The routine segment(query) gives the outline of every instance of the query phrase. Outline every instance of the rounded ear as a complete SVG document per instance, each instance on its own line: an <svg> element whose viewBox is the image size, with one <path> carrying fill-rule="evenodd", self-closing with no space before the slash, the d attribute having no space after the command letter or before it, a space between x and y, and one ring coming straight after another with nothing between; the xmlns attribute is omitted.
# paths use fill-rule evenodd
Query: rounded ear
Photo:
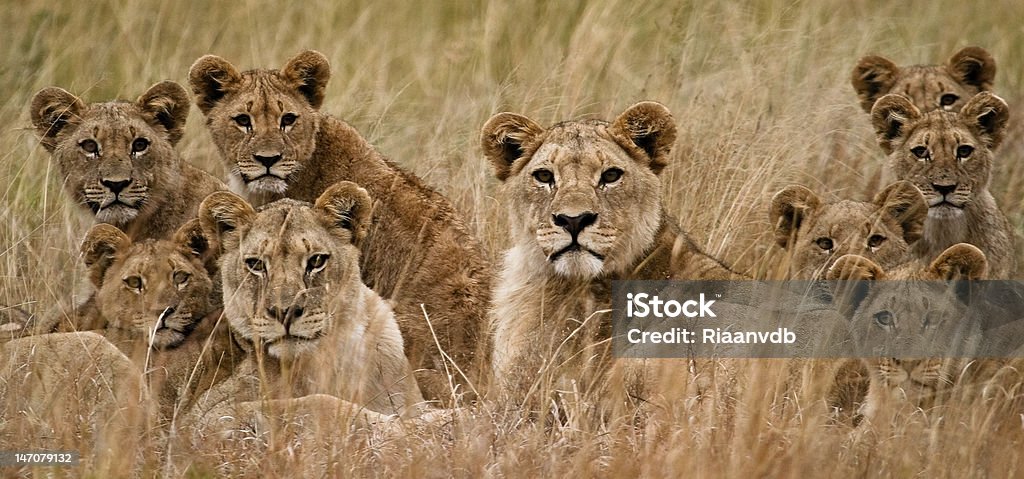
<svg viewBox="0 0 1024 479"><path fill-rule="evenodd" d="M310 104L315 109L319 109L323 102L327 83L330 77L330 68L328 60L322 53L312 50L308 50L300 53L287 62L281 70L281 74L289 85L297 90Z"/></svg>
<svg viewBox="0 0 1024 479"><path fill-rule="evenodd" d="M316 200L314 208L320 212L328 228L345 230L352 243L357 246L365 237L368 231L372 213L372 201L367 191L356 184L348 181L341 181L331 186Z"/></svg>
<svg viewBox="0 0 1024 479"><path fill-rule="evenodd" d="M881 56L867 56L860 59L851 73L851 83L857 94L862 108L866 112L871 113L873 107L877 100L891 90L899 74L900 69L895 63Z"/></svg>
<svg viewBox="0 0 1024 479"><path fill-rule="evenodd" d="M926 271L928 279L945 280L973 280L986 279L988 272L988 264L986 256L979 248L967 243L958 243L946 249L931 263Z"/></svg>
<svg viewBox="0 0 1024 479"><path fill-rule="evenodd" d="M201 222L197 217L183 224L174 234L172 240L180 252L188 257L194 258L198 259L211 274L216 272L216 252L213 243L210 239L204 232Z"/></svg>
<svg viewBox="0 0 1024 479"><path fill-rule="evenodd" d="M928 205L922 193L911 183L907 181L898 181L888 186L874 197L873 203L878 206L883 215L891 216L901 227L903 232L902 237L908 245L922 238L924 226L928 211Z"/></svg>
<svg viewBox="0 0 1024 479"><path fill-rule="evenodd" d="M996 148L1002 142L1009 117L1009 107L1003 99L989 92L981 92L972 97L962 108L959 115L966 123L980 138L990 150Z"/></svg>
<svg viewBox="0 0 1024 479"><path fill-rule="evenodd" d="M677 133L675 122L668 108L658 102L646 101L635 104L624 111L611 125L611 130L628 139L634 145L642 150L650 160L648 166L656 175L668 164L670 152L675 142Z"/></svg>
<svg viewBox="0 0 1024 479"><path fill-rule="evenodd" d="M189 73L189 84L196 97L196 104L205 116L226 94L231 92L241 79L241 75L235 67L228 61L216 55L205 55L197 60L191 67Z"/></svg>
<svg viewBox="0 0 1024 479"><path fill-rule="evenodd" d="M90 280L97 288L101 287L105 273L113 263L118 252L124 251L131 245L131 241L126 234L116 227L108 224L101 223L92 227L87 233L80 247L81 254L87 268Z"/></svg>
<svg viewBox="0 0 1024 479"><path fill-rule="evenodd" d="M878 143L886 154L890 154L895 150L898 140L904 137L907 133L907 126L921 117L921 113L906 96L898 94L887 94L878 100L871 110L872 122L875 130Z"/></svg>
<svg viewBox="0 0 1024 479"><path fill-rule="evenodd" d="M495 115L486 122L481 131L481 145L485 155L494 168L496 176L500 181L506 181L513 173L513 166L515 162L524 156L527 146L544 133L544 129L534 121L522 115L508 112L504 112Z"/></svg>
<svg viewBox="0 0 1024 479"><path fill-rule="evenodd" d="M886 274L882 268L875 262L865 257L853 254L846 254L836 260L826 273L826 280L833 280L855 281L872 280L882 280L886 279Z"/></svg>
<svg viewBox="0 0 1024 479"><path fill-rule="evenodd" d="M31 120L44 147L51 152L56 148L56 136L70 124L79 120L86 107L79 98L63 89L56 87L47 87L36 93L31 101L30 108Z"/></svg>
<svg viewBox="0 0 1024 479"><path fill-rule="evenodd" d="M187 93L183 87L174 81L163 81L154 85L138 98L136 102L147 122L155 127L164 129L167 133L167 139L173 145L179 141L183 134L190 106L190 101Z"/></svg>
<svg viewBox="0 0 1024 479"><path fill-rule="evenodd" d="M801 225L807 214L818 207L821 203L820 198L812 191L805 187L798 185L791 185L775 194L771 202L769 213L769 220L774 227L776 241L779 246L786 249L792 244Z"/></svg>
<svg viewBox="0 0 1024 479"><path fill-rule="evenodd" d="M989 52L982 48L973 46L961 49L950 58L947 63L947 69L957 79L964 84L975 86L980 90L991 90L996 72L996 62Z"/></svg>
<svg viewBox="0 0 1024 479"><path fill-rule="evenodd" d="M226 191L218 191L207 196L201 203L199 209L199 219L204 235L208 238L214 239L220 246L221 251L232 248L237 248L242 230L248 228L256 218L256 213L252 206L239 196Z"/></svg>

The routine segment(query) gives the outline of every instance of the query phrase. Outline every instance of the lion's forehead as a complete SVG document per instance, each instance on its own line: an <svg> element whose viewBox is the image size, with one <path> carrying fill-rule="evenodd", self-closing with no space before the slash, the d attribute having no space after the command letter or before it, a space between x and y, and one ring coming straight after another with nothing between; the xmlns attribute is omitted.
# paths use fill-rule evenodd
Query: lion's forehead
<svg viewBox="0 0 1024 479"><path fill-rule="evenodd" d="M191 274L199 273L205 275L205 271L198 268L171 242L166 240L148 240L132 244L121 260L111 270L122 275L131 274L140 275L147 279L158 280L167 280L173 271L185 271Z"/></svg>
<svg viewBox="0 0 1024 479"><path fill-rule="evenodd" d="M597 174L611 164L623 164L631 159L620 146L610 139L599 137L585 140L577 139L569 141L546 141L537 149L527 167L537 167L544 166L553 170L556 176L569 177L584 176L588 178Z"/></svg>
<svg viewBox="0 0 1024 479"><path fill-rule="evenodd" d="M820 230L839 235L852 235L858 233L867 233L872 225L872 215L877 208L868 203L846 200L828 204L820 208L817 215L813 217L810 226L812 231Z"/></svg>
<svg viewBox="0 0 1024 479"><path fill-rule="evenodd" d="M123 145L126 149L128 143L135 138L141 136L151 137L155 133L134 105L124 102L93 103L83 115L80 125L76 131L76 137L84 136L93 137L101 142L101 146L105 148L118 146L113 144L108 145L102 143L120 140L125 140Z"/></svg>
<svg viewBox="0 0 1024 479"><path fill-rule="evenodd" d="M255 115L264 114L276 117L287 111L292 111L303 107L304 103L284 82L276 70L251 70L244 73L240 81L232 93L226 96L223 101L218 103L217 109L242 110Z"/></svg>
<svg viewBox="0 0 1024 479"><path fill-rule="evenodd" d="M261 210L241 242L241 251L245 254L259 254L269 257L284 257L296 255L304 257L312 253L324 252L329 254L338 253L342 250L338 240L323 226L310 206L305 203L292 201L287 204Z"/></svg>

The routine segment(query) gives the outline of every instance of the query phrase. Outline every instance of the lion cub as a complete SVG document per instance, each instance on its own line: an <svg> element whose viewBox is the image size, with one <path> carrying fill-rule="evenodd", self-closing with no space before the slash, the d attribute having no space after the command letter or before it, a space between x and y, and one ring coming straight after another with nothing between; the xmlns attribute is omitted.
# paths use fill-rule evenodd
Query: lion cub
<svg viewBox="0 0 1024 479"><path fill-rule="evenodd" d="M224 416L232 416L247 403L263 400L283 400L325 394L361 405L373 411L388 414L410 413L422 400L403 350L403 341L392 310L384 300L360 280L359 243L368 240L372 203L367 191L350 182L340 182L326 190L313 205L285 198L255 210L245 200L228 192L215 193L203 201L199 212L204 232L217 239L223 249L220 264L226 317L232 330L249 353L233 376L204 395L194 411L199 422L208 425Z"/></svg>
<svg viewBox="0 0 1024 479"><path fill-rule="evenodd" d="M926 112L937 109L959 111L969 99L979 92L991 90L996 72L995 59L985 50L979 47L966 47L957 52L943 65L920 65L900 67L890 60L880 56L867 56L859 60L851 74L851 83L859 98L864 111L870 113L876 101L886 94L893 93L906 95L920 111Z"/></svg>
<svg viewBox="0 0 1024 479"><path fill-rule="evenodd" d="M955 243L970 243L984 251L991 268L988 275L993 279L1006 279L1015 269L1014 241L1011 226L988 189L994 160L993 152L1003 139L1009 115L1007 104L999 96L983 91L969 100L958 113L939 110L923 113L905 96L893 94L883 96L872 109L872 119L879 144L889 157L889 166L899 179L911 181L924 195L929 207L922 238L912 246L912 254L922 262L927 262Z"/></svg>
<svg viewBox="0 0 1024 479"><path fill-rule="evenodd" d="M321 53L307 50L290 59L282 69L238 71L230 62L211 54L198 59L190 69L190 84L228 170L231 188L257 206L285 197L312 203L333 184L346 179L365 187L375 202L373 217L367 228L367 241L361 242L362 280L381 296L392 301L406 344L406 352L428 397L435 399L450 395L450 382L444 371L454 370L450 361L474 378L478 354L486 350L483 318L489 296L490 268L477 242L449 201L376 151L354 128L341 120L320 111L330 74L328 60ZM456 384L463 383L461 374L452 374Z"/></svg>

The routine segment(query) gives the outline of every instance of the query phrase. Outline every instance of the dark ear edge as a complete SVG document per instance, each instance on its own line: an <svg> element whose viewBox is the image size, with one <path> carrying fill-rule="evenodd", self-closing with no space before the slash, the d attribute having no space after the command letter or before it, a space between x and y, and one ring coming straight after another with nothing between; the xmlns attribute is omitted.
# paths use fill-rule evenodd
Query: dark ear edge
<svg viewBox="0 0 1024 479"><path fill-rule="evenodd" d="M908 98L899 94L887 94L877 101L871 111L872 121L875 130L878 143L886 154L890 154L895 150L897 141L906 136L908 125L921 117L921 113Z"/></svg>
<svg viewBox="0 0 1024 479"><path fill-rule="evenodd" d="M983 48L973 46L964 48L951 56L947 63L947 68L952 75L964 84L973 86L982 91L986 91L992 88L996 73L996 62L990 53Z"/></svg>
<svg viewBox="0 0 1024 479"><path fill-rule="evenodd" d="M34 95L30 104L30 117L37 134L45 148L52 153L56 146L56 137L70 124L77 120L85 110L86 106L79 98L65 90L57 87L49 87L41 90Z"/></svg>
<svg viewBox="0 0 1024 479"><path fill-rule="evenodd" d="M899 67L893 62L881 56L867 56L860 59L851 72L851 83L858 96L862 109L871 114L872 108L878 99L890 91L900 71Z"/></svg>
<svg viewBox="0 0 1024 479"><path fill-rule="evenodd" d="M821 203L820 198L811 190L800 185L791 185L776 193L772 199L769 211L769 220L774 228L776 243L784 249L788 249L794 240L808 212L817 208Z"/></svg>
<svg viewBox="0 0 1024 479"><path fill-rule="evenodd" d="M989 92L981 92L974 96L964 105L959 114L967 124L980 138L990 150L998 147L1002 142L1009 119L1009 108L1006 102L998 96Z"/></svg>
<svg viewBox="0 0 1024 479"><path fill-rule="evenodd" d="M529 118L515 113L503 112L493 116L486 122L481 131L481 148L494 169L496 177L501 181L505 181L514 173L513 168L515 162L526 155L528 147L544 133L544 129L538 124Z"/></svg>
<svg viewBox="0 0 1024 479"><path fill-rule="evenodd" d="M319 109L323 103L327 84L331 74L329 62L326 56L317 51L308 50L300 53L288 61L282 69L281 74L289 84L299 92L309 103L315 109Z"/></svg>
<svg viewBox="0 0 1024 479"><path fill-rule="evenodd" d="M643 151L650 160L647 165L655 174L659 174L669 162L672 148L676 140L677 130L673 116L667 107L659 103L651 101L645 101L634 104L621 113L611 125L610 130L627 139L633 145Z"/></svg>
<svg viewBox="0 0 1024 479"><path fill-rule="evenodd" d="M172 145L177 144L183 134L190 107L189 96L183 87L174 81L163 81L154 85L139 97L136 103L150 124L155 127L162 128L167 132L167 139Z"/></svg>
<svg viewBox="0 0 1024 479"><path fill-rule="evenodd" d="M190 68L189 75L189 84L196 97L196 104L205 116L225 95L232 91L235 86L241 79L241 75L235 67L228 61L216 55L206 55L196 60Z"/></svg>
<svg viewBox="0 0 1024 479"><path fill-rule="evenodd" d="M101 223L92 227L87 233L80 247L81 255L88 270L90 280L96 288L102 287L104 276L115 260L118 253L123 251L131 245L131 241L125 233L116 227L108 224Z"/></svg>
<svg viewBox="0 0 1024 479"><path fill-rule="evenodd" d="M883 269L876 263L871 260L855 254L847 254L836 260L826 273L826 279L830 281L836 281L833 298L838 310L847 318L851 318L869 294L871 285L869 281L884 280L888 277Z"/></svg>
<svg viewBox="0 0 1024 479"><path fill-rule="evenodd" d="M205 237L214 240L218 250L213 253L218 254L228 249L237 248L241 232L253 222L256 216L255 210L242 198L232 193L225 191L219 191L210 194L200 204L198 217ZM215 244L211 241L211 246Z"/></svg>
<svg viewBox="0 0 1024 479"><path fill-rule="evenodd" d="M199 218L194 218L185 223L174 233L173 240L179 251L187 257L196 259L202 263L204 267L211 275L216 273L216 269L217 249L213 240L207 236L202 227L202 224Z"/></svg>
<svg viewBox="0 0 1024 479"><path fill-rule="evenodd" d="M986 255L976 246L966 243L958 243L944 250L928 267L927 272L930 279L943 280L975 280L986 279L988 274L988 263Z"/></svg>
<svg viewBox="0 0 1024 479"><path fill-rule="evenodd" d="M907 244L913 243L920 239L923 235L924 224L928 213L928 205L922 193L911 183L907 181L897 181L888 186L874 197L873 202L885 214L895 219L902 229L902 237Z"/></svg>
<svg viewBox="0 0 1024 479"><path fill-rule="evenodd" d="M368 233L373 208L372 201L367 191L353 182L341 181L331 186L316 200L314 208L320 212L327 225L332 228L339 228L348 231L354 245L359 246Z"/></svg>

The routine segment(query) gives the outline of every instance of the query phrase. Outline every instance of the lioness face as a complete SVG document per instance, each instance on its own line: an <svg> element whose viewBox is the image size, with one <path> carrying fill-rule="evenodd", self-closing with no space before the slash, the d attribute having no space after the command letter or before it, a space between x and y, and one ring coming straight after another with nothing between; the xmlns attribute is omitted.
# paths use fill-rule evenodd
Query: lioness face
<svg viewBox="0 0 1024 479"><path fill-rule="evenodd" d="M987 189L990 180L992 164L992 150L1000 143L1008 117L1008 108L1005 102L997 96L984 92L971 99L959 113L938 111L922 114L904 97L890 94L879 100L872 112L873 120L882 147L890 156L891 167L898 177L912 182L922 191L929 206L929 217L938 220L947 220L961 217L978 192Z"/></svg>
<svg viewBox="0 0 1024 479"><path fill-rule="evenodd" d="M190 71L190 82L213 138L230 170L230 183L238 193L268 193L281 195L286 192L290 180L305 164L315 150L318 125L318 112L329 75L327 59L317 52L302 52L280 70L252 70L239 73L235 67L222 58L208 55L198 59Z"/></svg>
<svg viewBox="0 0 1024 479"><path fill-rule="evenodd" d="M978 47L966 47L955 54L943 65L921 65L902 67L883 57L871 56L862 58L854 68L851 77L851 82L861 101L862 108L870 113L875 102L886 94L900 94L906 97L922 112L928 112L933 110L958 111L977 93L991 89L996 71L995 59L985 50Z"/></svg>
<svg viewBox="0 0 1024 479"><path fill-rule="evenodd" d="M32 119L42 143L56 161L65 179L65 187L75 200L94 214L98 221L123 227L137 217L152 212L161 198L154 198L158 192L172 191L179 187L180 167L173 146L180 138L189 106L187 95L180 85L172 82L163 82L154 86L134 103L116 102L86 104L68 92L55 87L46 88L35 95L32 101Z"/></svg>
<svg viewBox="0 0 1024 479"><path fill-rule="evenodd" d="M264 348L270 356L282 359L293 359L315 351L323 338L352 320L361 306L359 258L357 243L364 236L370 208L369 197L364 190L347 181L328 189L314 205L287 199L268 204L257 213L242 199L230 193L216 193L205 199L200 208L200 216L205 230L218 235L224 248L220 264L223 281L225 312L234 331L253 344Z"/></svg>
<svg viewBox="0 0 1024 479"><path fill-rule="evenodd" d="M661 222L661 186L658 174L667 162L668 153L675 136L675 127L670 113L660 104L645 102L633 106L612 123L597 121L566 122L545 130L527 118L509 113L498 114L483 129L484 148L504 183L502 191L510 210L511 226L518 244L531 244L559 276L588 280L609 273L622 272L651 247Z"/></svg>

